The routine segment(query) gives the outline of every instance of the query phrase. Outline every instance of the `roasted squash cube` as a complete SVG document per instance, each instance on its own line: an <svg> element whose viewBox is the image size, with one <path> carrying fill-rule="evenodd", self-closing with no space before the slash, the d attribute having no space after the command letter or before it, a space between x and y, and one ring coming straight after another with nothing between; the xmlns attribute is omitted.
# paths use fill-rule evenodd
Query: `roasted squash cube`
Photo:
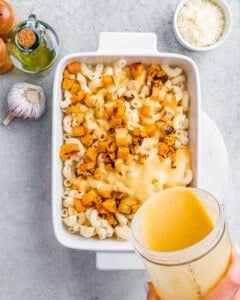
<svg viewBox="0 0 240 300"><path fill-rule="evenodd" d="M85 153L85 157L89 160L92 161L96 161L97 155L97 150L93 147L88 147Z"/></svg>
<svg viewBox="0 0 240 300"><path fill-rule="evenodd" d="M63 80L62 87L64 90L70 90L72 87L74 83L74 80L70 79L67 79L67 78Z"/></svg>
<svg viewBox="0 0 240 300"><path fill-rule="evenodd" d="M82 200L75 198L74 201L74 209L78 212L83 212L87 209L86 208L82 203Z"/></svg>
<svg viewBox="0 0 240 300"><path fill-rule="evenodd" d="M103 207L110 212L115 213L117 210L116 205L116 201L113 199L109 199L105 200L102 204Z"/></svg>
<svg viewBox="0 0 240 300"><path fill-rule="evenodd" d="M70 73L76 74L76 73L80 72L81 68L80 63L78 62L73 62L69 64L68 63L67 67Z"/></svg>
<svg viewBox="0 0 240 300"><path fill-rule="evenodd" d="M129 148L127 147L119 147L118 150L117 155L118 159L127 159L129 154Z"/></svg>
<svg viewBox="0 0 240 300"><path fill-rule="evenodd" d="M71 156L72 155L76 153L80 150L78 145L76 144L65 144L61 146L60 151L60 158L63 162L64 161L70 158Z"/></svg>
<svg viewBox="0 0 240 300"><path fill-rule="evenodd" d="M80 138L82 143L86 146L88 146L88 147L92 145L94 140L93 139L92 135L90 134L85 134L87 135L83 136Z"/></svg>
<svg viewBox="0 0 240 300"><path fill-rule="evenodd" d="M92 202L96 202L97 200L97 193L95 191L91 190L89 191L83 195L82 202L84 206L88 206L92 204Z"/></svg>
<svg viewBox="0 0 240 300"><path fill-rule="evenodd" d="M102 74L102 81L104 85L104 86L108 86L112 84L113 84L113 79L111 75L104 74L103 76Z"/></svg>
<svg viewBox="0 0 240 300"><path fill-rule="evenodd" d="M144 68L143 64L138 62L139 63L133 63L130 67L130 74L134 77L140 76L144 70Z"/></svg>
<svg viewBox="0 0 240 300"><path fill-rule="evenodd" d="M72 128L73 132L73 136L79 137L84 136L85 132L84 131L84 127L82 126L76 126Z"/></svg>

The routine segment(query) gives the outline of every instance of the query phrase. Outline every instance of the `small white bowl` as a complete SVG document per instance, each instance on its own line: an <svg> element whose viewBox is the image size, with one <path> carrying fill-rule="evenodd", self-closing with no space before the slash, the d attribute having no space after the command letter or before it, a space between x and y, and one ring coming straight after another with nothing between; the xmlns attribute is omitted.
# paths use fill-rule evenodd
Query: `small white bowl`
<svg viewBox="0 0 240 300"><path fill-rule="evenodd" d="M184 39L180 33L178 29L178 15L182 8L189 0L183 0L178 5L174 15L173 30L177 40L181 44L185 47L193 51L208 51L216 48L226 41L231 31L232 25L232 17L230 9L226 2L223 0L210 0L215 3L221 7L224 13L225 17L225 25L224 30L222 35L217 42L210 46L202 47L198 47L191 44Z"/></svg>

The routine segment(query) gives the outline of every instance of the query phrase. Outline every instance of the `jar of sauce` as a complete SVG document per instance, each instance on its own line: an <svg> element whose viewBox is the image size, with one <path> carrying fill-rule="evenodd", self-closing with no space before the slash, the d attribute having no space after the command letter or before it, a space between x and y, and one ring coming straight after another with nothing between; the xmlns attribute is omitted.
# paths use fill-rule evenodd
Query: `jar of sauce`
<svg viewBox="0 0 240 300"><path fill-rule="evenodd" d="M167 189L145 201L134 217L132 223L132 230L134 246L137 253L143 261L155 288L160 298L164 300L184 300L188 299L195 300L201 299L208 294L211 290L220 280L225 273L229 264L231 253L231 243L224 219L223 210L215 198L208 193L200 189L177 187Z"/></svg>

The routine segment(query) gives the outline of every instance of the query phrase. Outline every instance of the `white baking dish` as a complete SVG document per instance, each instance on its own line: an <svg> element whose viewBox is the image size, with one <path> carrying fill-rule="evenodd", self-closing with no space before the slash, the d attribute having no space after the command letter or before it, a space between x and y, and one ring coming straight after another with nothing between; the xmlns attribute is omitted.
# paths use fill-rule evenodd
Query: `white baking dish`
<svg viewBox="0 0 240 300"><path fill-rule="evenodd" d="M189 115L190 123L190 127L189 131L190 137L190 147L192 158L192 164L194 176L192 186L198 186L200 170L200 155L199 151L200 125L200 87L198 70L194 62L188 57L176 54L162 53L158 52L156 46L156 38L155 34L149 33L101 33L99 39L99 47L96 52L76 53L68 55L62 58L58 64L55 75L53 93L52 143L52 213L54 230L57 240L63 245L67 247L81 250L126 252L133 251L133 247L130 241L119 241L111 239L106 240L88 239L81 238L79 235L73 235L67 232L62 222L61 214L62 202L61 197L63 190L62 164L59 158L59 150L63 140L62 121L62 113L58 103L62 97L61 84L63 71L66 65L75 60L79 60L90 64L103 63L110 63L120 58L126 59L127 63L140 62L147 64L154 63L174 65L180 66L184 69L187 76L187 88L190 94L191 102Z"/></svg>

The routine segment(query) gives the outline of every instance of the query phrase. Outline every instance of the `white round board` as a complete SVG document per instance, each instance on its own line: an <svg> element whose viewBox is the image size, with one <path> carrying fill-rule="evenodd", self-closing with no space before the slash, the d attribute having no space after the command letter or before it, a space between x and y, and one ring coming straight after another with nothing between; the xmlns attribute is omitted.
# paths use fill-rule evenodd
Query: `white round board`
<svg viewBox="0 0 240 300"><path fill-rule="evenodd" d="M199 187L202 188L211 193L221 202L223 201L225 187L227 183L228 177L228 156L225 144L223 139L219 131L216 126L210 118L206 113L202 112L201 115L201 166L200 182Z"/></svg>
<svg viewBox="0 0 240 300"><path fill-rule="evenodd" d="M226 147L222 137L216 126L207 114L201 111L201 141L200 152L201 170L199 183L199 187L213 194L222 203L225 186L228 178L228 157ZM96 268L102 270L143 270L145 269L140 259L136 256L134 252L96 252Z"/></svg>

